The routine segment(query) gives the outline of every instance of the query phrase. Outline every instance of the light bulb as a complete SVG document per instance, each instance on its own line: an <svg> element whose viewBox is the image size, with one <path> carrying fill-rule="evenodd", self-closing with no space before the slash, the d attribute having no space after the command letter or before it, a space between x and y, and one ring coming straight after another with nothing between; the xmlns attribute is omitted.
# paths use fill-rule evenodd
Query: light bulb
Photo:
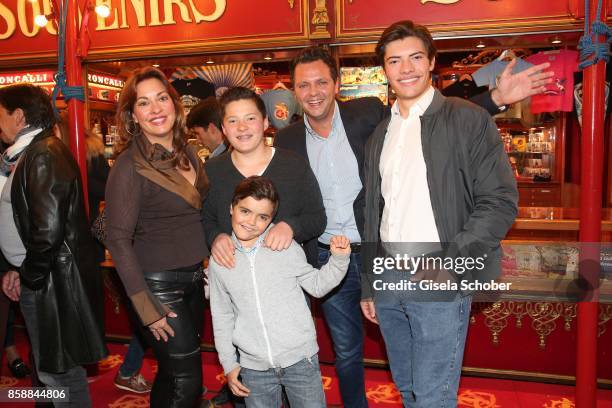
<svg viewBox="0 0 612 408"><path fill-rule="evenodd" d="M108 6L106 5L98 5L95 7L95 11L100 17L105 18L109 16L110 14L110 10Z"/></svg>
<svg viewBox="0 0 612 408"><path fill-rule="evenodd" d="M44 27L47 25L48 21L47 17L46 16L41 14L42 15L39 15L35 16L34 21L36 25L40 27Z"/></svg>

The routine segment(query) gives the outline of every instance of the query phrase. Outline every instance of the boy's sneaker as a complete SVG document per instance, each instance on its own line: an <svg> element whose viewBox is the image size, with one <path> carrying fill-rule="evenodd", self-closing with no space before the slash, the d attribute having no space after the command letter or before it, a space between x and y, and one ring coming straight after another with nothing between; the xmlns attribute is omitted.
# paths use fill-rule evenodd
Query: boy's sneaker
<svg viewBox="0 0 612 408"><path fill-rule="evenodd" d="M150 392L152 387L151 383L144 379L144 378L141 374L137 374L127 378L122 377L118 372L114 380L114 383L117 388L128 391L141 394Z"/></svg>

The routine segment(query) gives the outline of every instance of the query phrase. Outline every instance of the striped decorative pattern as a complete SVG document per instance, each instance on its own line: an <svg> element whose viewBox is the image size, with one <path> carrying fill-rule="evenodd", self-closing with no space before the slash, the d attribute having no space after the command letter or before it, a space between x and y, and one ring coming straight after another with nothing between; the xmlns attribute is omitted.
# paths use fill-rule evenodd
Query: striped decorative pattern
<svg viewBox="0 0 612 408"><path fill-rule="evenodd" d="M250 88L254 88L254 76L251 63L233 64L205 66L179 67L170 79L172 81L180 79L189 79L200 78L214 84L216 95L219 96L228 88L238 86Z"/></svg>

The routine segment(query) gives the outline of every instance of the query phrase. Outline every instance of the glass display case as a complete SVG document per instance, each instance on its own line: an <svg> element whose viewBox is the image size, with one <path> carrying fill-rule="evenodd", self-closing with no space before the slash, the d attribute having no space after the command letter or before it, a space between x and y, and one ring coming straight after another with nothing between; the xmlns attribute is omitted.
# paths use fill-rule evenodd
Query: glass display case
<svg viewBox="0 0 612 408"><path fill-rule="evenodd" d="M519 187L519 207L537 207L562 206L562 192L564 184L564 166L566 117L563 113L550 118L550 120L531 127L526 126L518 121L497 120L498 129Z"/></svg>
<svg viewBox="0 0 612 408"><path fill-rule="evenodd" d="M500 126L499 131L511 164L514 173L518 181L556 181L556 152L557 138L555 126L525 128Z"/></svg>

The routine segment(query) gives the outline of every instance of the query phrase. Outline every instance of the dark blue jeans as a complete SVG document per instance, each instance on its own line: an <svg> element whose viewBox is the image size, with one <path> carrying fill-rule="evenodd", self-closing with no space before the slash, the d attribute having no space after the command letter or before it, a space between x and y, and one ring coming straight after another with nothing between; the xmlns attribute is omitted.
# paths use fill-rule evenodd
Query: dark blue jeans
<svg viewBox="0 0 612 408"><path fill-rule="evenodd" d="M414 408L447 407L457 407L457 396L471 305L471 296L461 297L457 295L446 301L427 301L422 293L406 291L384 292L375 292L375 303L376 313L384 339L393 379L402 396L403 404Z"/></svg>
<svg viewBox="0 0 612 408"><path fill-rule="evenodd" d="M143 362L144 354L144 350L142 342L135 332L130 343L123 362L119 369L119 374L124 378L128 378L133 376L139 373Z"/></svg>
<svg viewBox="0 0 612 408"><path fill-rule="evenodd" d="M365 387L363 359L363 345L364 333L362 317L360 306L361 290L360 277L362 262L360 253L351 253L350 262L346 276L337 288L324 298L322 305L323 313L331 335L336 357L335 366L338 377L340 391L344 406L348 408L360 408L368 406L365 391ZM319 247L319 268L327 263L331 252Z"/></svg>

